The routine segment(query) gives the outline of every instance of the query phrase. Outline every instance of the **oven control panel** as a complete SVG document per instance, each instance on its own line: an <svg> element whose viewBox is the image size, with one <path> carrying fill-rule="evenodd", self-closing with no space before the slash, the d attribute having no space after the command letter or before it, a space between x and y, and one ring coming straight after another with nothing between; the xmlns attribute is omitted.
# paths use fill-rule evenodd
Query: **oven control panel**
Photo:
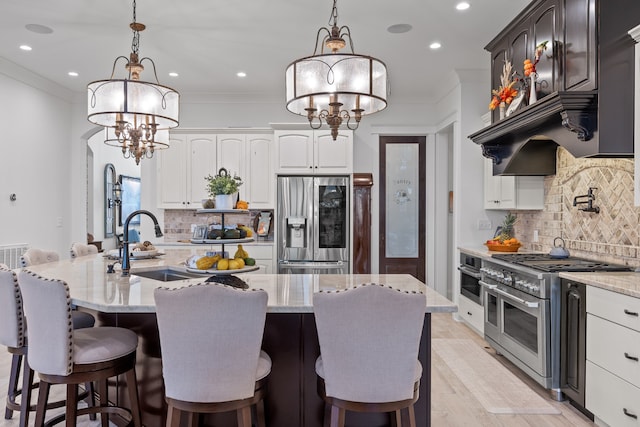
<svg viewBox="0 0 640 427"><path fill-rule="evenodd" d="M520 273L505 268L500 266L495 266L490 264L482 267L481 270L483 280L488 283L499 283L514 288L531 295L541 298L545 298L544 284L537 278L532 278Z"/></svg>

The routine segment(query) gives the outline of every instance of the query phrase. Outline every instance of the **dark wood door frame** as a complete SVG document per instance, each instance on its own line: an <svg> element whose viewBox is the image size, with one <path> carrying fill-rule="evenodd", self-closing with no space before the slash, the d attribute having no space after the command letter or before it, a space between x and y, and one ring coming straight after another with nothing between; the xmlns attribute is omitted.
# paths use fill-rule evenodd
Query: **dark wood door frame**
<svg viewBox="0 0 640 427"><path fill-rule="evenodd" d="M426 282L426 254L424 240L426 233L426 172L425 168L426 160L426 136L379 136L380 172L379 215L380 219L379 234L380 247L379 258L379 274L400 274L404 273L411 274L419 280ZM418 235L418 258L386 258L386 195L386 148L387 144L401 144L413 143L418 144L418 162L419 168L418 181Z"/></svg>

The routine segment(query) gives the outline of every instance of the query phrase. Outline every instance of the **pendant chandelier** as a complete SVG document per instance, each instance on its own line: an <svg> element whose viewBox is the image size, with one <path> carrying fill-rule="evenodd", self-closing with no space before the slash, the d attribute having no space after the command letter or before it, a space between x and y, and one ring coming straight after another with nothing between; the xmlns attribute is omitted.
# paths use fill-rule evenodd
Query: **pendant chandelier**
<svg viewBox="0 0 640 427"><path fill-rule="evenodd" d="M378 59L368 56L355 54L350 29L346 26L338 27L337 0L333 0L333 7L329 21L331 28L322 27L318 30L313 55L293 61L286 69L286 94L287 108L290 112L307 117L312 129L318 129L325 123L330 127L333 140L337 138L339 128L345 120L347 128L353 130L357 129L362 116L383 110L387 105L388 83L386 65ZM344 38L348 38L351 53L337 53L347 45ZM325 49L332 51L325 54Z"/></svg>
<svg viewBox="0 0 640 427"><path fill-rule="evenodd" d="M168 129L178 126L179 120L179 93L173 89L159 84L154 61L147 57L139 59L139 33L145 29L145 25L136 21L136 1L133 0L133 22L129 25L133 32L132 51L128 59L124 56L117 57L114 62L111 77L107 80L94 81L88 84L88 121L106 128L105 144L120 148L125 158L134 158L138 165L141 158L152 158L155 150L168 148L169 136ZM145 60L151 62L156 83L140 81L140 74L144 69L142 64ZM122 59L126 61L125 65L128 75L126 79L114 79L116 65Z"/></svg>

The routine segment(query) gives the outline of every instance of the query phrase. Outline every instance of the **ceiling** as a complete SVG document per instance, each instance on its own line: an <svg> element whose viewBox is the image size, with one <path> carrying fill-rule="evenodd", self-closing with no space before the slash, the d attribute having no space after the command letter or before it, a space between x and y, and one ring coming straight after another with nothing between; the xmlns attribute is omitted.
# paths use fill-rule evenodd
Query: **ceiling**
<svg viewBox="0 0 640 427"><path fill-rule="evenodd" d="M150 57L155 62L160 83L174 88L182 94L203 94L263 97L284 100L284 70L290 62L313 53L317 29L329 25L332 0L137 0L136 21L146 24L147 29L140 33L140 57ZM417 100L434 96L446 75L454 69L489 68L489 55L483 47L527 5L530 0L467 0L472 6L462 13L455 9L456 0L338 0L338 26L350 26L355 53L374 56L387 64L390 81L390 103L395 99ZM132 0L1 0L0 5L0 57L26 68L78 94L83 94L88 82L109 78L115 57L131 53L132 33L129 27L133 13ZM388 32L387 28L395 24L410 24L413 30L400 34ZM43 25L54 30L49 35L27 30L27 24ZM146 62L142 80L154 80L150 64ZM121 61L116 70L116 77L124 78L125 71ZM432 41L439 41L443 47L436 51L428 48ZM18 49L23 43L34 48L28 52ZM240 70L248 74L243 79L235 76ZM78 77L67 76L70 71L78 72ZM179 77L170 77L168 72L177 72Z"/></svg>

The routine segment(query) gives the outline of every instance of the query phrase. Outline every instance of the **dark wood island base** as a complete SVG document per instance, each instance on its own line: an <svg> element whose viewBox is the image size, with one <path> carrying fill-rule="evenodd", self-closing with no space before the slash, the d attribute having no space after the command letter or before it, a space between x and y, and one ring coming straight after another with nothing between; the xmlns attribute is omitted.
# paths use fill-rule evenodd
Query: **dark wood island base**
<svg viewBox="0 0 640 427"><path fill-rule="evenodd" d="M315 361L319 354L319 347L315 322L313 313L268 313L265 325L263 348L273 360L272 372L269 377L265 406L266 419L268 427L319 427L323 425L324 404L317 392L317 380L315 372ZM155 313L110 313L94 312L101 325L125 327L137 332L139 339L137 370L140 404L143 415L143 424L148 427L165 426L167 405L164 400L161 357ZM431 314L426 312L420 346L419 359L423 367L423 373L420 385L419 399L415 404L416 426L430 426L430 405L431 361L429 356L431 352ZM390 425L390 417L383 414L360 413L348 412L345 424L350 427L380 427ZM235 413L201 415L201 426L216 427L235 425ZM110 391L110 398L127 401L126 388L120 380L114 387L118 393Z"/></svg>

